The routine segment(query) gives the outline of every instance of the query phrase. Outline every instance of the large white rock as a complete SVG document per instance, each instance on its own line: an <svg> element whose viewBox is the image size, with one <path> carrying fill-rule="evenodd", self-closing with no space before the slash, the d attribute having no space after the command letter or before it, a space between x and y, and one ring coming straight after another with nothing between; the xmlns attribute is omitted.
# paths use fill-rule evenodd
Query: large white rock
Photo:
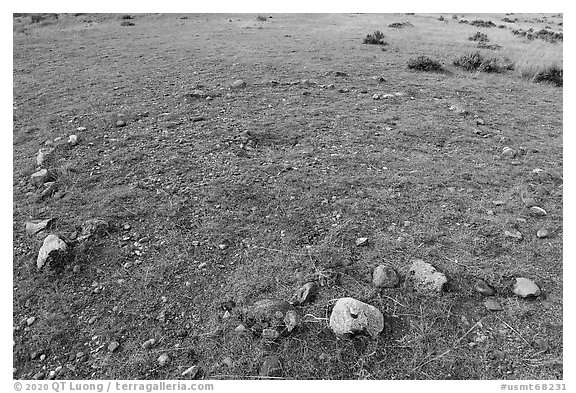
<svg viewBox="0 0 576 393"><path fill-rule="evenodd" d="M46 237L40 250L37 259L37 268L42 269L46 264L52 253L58 253L67 251L67 244L57 236L53 234Z"/></svg>
<svg viewBox="0 0 576 393"><path fill-rule="evenodd" d="M419 290L435 291L439 292L443 290L444 285L447 283L447 279L445 275L435 269L432 265L421 260L415 260L409 270L409 271L412 276L417 287Z"/></svg>
<svg viewBox="0 0 576 393"><path fill-rule="evenodd" d="M357 333L365 331L373 337L377 336L384 329L384 318L382 313L375 307L352 298L346 297L338 300L333 309L330 318L330 326L336 335L342 335L348 333Z"/></svg>
<svg viewBox="0 0 576 393"><path fill-rule="evenodd" d="M529 297L538 297L541 293L540 288L533 281L526 278L516 278L516 281L513 290L514 293L519 296L524 298Z"/></svg>

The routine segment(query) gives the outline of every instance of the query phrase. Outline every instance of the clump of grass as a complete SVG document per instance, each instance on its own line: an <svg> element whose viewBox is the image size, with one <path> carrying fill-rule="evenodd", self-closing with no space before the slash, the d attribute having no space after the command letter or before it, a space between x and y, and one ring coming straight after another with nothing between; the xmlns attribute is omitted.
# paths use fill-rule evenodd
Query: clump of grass
<svg viewBox="0 0 576 393"><path fill-rule="evenodd" d="M409 22L396 22L389 24L388 27L393 28L398 28L411 27L414 25Z"/></svg>
<svg viewBox="0 0 576 393"><path fill-rule="evenodd" d="M420 56L414 59L410 59L408 62L408 68L417 70L422 71L434 71L436 72L443 71L442 65L437 61L430 58L426 56Z"/></svg>
<svg viewBox="0 0 576 393"><path fill-rule="evenodd" d="M452 14L452 19L457 20L458 19L458 15L454 14L453 16Z"/></svg>
<svg viewBox="0 0 576 393"><path fill-rule="evenodd" d="M478 27L482 27L489 28L497 26L491 21L486 21L478 19L471 22L470 21L470 25Z"/></svg>
<svg viewBox="0 0 576 393"><path fill-rule="evenodd" d="M264 16L260 15L258 15L256 19L258 20L256 21L265 22L266 22L268 18Z"/></svg>
<svg viewBox="0 0 576 393"><path fill-rule="evenodd" d="M385 37L383 33L377 30L373 34L369 34L364 38L363 42L364 44L377 45L388 45L388 43L384 41L383 42L384 36Z"/></svg>
<svg viewBox="0 0 576 393"><path fill-rule="evenodd" d="M508 27L507 26L500 24L502 25L498 25L499 30L500 29L504 29Z"/></svg>
<svg viewBox="0 0 576 393"><path fill-rule="evenodd" d="M501 45L497 44L489 44L485 41L479 41L477 45L478 48L492 50L497 50L501 49Z"/></svg>
<svg viewBox="0 0 576 393"><path fill-rule="evenodd" d="M472 41L487 42L489 41L488 36L485 34L480 32L476 32L474 35L469 37L468 40Z"/></svg>
<svg viewBox="0 0 576 393"><path fill-rule="evenodd" d="M504 22L511 23L516 23L517 19L517 18L512 19L507 17L505 17L501 20Z"/></svg>
<svg viewBox="0 0 576 393"><path fill-rule="evenodd" d="M458 23L464 24L468 24L470 23L469 20L465 19L460 19Z"/></svg>
<svg viewBox="0 0 576 393"><path fill-rule="evenodd" d="M561 87L563 86L563 69L556 65L552 65L542 69L530 68L526 69L522 72L522 76L529 79L533 82L540 83L550 83L556 86Z"/></svg>
<svg viewBox="0 0 576 393"><path fill-rule="evenodd" d="M32 24L36 23L40 23L45 21L47 20L54 19L56 22L58 19L58 14L54 13L39 13L37 14L30 14L31 22Z"/></svg>
<svg viewBox="0 0 576 393"><path fill-rule="evenodd" d="M129 20L134 18L132 16L128 14L123 14L125 15L122 15L121 19L125 20Z"/></svg>
<svg viewBox="0 0 576 393"><path fill-rule="evenodd" d="M479 71L489 73L499 73L508 70L514 69L514 64L508 59L501 60L497 58L487 58L481 55L479 51L472 53L466 54L454 60L453 64L468 71Z"/></svg>
<svg viewBox="0 0 576 393"><path fill-rule="evenodd" d="M512 30L513 34L527 38L529 40L540 39L547 42L551 43L555 43L559 41L563 41L563 32L555 32L550 30L542 29L536 32L531 28L527 30L520 29Z"/></svg>
<svg viewBox="0 0 576 393"><path fill-rule="evenodd" d="M447 19L442 15L441 14L438 18L439 21L444 21Z"/></svg>
<svg viewBox="0 0 576 393"><path fill-rule="evenodd" d="M121 26L135 26L135 23L134 23L130 21L125 21L121 23Z"/></svg>

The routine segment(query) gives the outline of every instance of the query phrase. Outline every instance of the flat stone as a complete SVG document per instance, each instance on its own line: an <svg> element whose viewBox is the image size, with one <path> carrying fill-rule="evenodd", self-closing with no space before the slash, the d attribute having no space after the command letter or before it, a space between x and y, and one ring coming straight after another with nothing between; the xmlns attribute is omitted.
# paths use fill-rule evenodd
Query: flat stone
<svg viewBox="0 0 576 393"><path fill-rule="evenodd" d="M53 220L53 218L48 218L50 219L32 221L28 222L25 223L25 229L27 234L31 236L36 234L39 232L48 228Z"/></svg>
<svg viewBox="0 0 576 393"><path fill-rule="evenodd" d="M519 231L515 230L509 230L511 231L506 230L503 234L507 237L513 238L517 240L521 240L522 239L522 235Z"/></svg>
<svg viewBox="0 0 576 393"><path fill-rule="evenodd" d="M78 126L76 130L79 132L83 132L87 130L87 128L82 126L79 127Z"/></svg>
<svg viewBox="0 0 576 393"><path fill-rule="evenodd" d="M356 246L362 246L367 244L368 240L368 238L366 237L359 237L361 238L357 238L355 242Z"/></svg>
<svg viewBox="0 0 576 393"><path fill-rule="evenodd" d="M421 260L415 260L409 271L415 282L417 289L424 291L430 291L441 292L444 286L447 282L447 279L445 275L439 272L431 265Z"/></svg>
<svg viewBox="0 0 576 393"><path fill-rule="evenodd" d="M538 297L541 293L540 288L532 281L526 278L516 278L516 281L513 290L514 293L519 296L524 298L533 297Z"/></svg>
<svg viewBox="0 0 576 393"><path fill-rule="evenodd" d="M52 180L52 176L50 172L48 170L44 168L36 172L31 175L31 181L34 186L39 187L40 187L45 183L51 180Z"/></svg>
<svg viewBox="0 0 576 393"><path fill-rule="evenodd" d="M484 304L487 309L491 311L501 311L502 309L502 307L497 299L490 297L485 300Z"/></svg>
<svg viewBox="0 0 576 393"><path fill-rule="evenodd" d="M478 280L477 280L474 286L474 290L479 293L485 296L491 296L495 293L493 289L484 281L480 279Z"/></svg>
<svg viewBox="0 0 576 393"><path fill-rule="evenodd" d="M547 238L549 235L549 233L547 229L545 228L539 228L537 232L537 237L540 238Z"/></svg>
<svg viewBox="0 0 576 393"><path fill-rule="evenodd" d="M339 298L332 311L330 318L330 326L336 335L352 334L366 332L371 336L374 337L381 333L384 327L384 318L382 313L375 307L350 297Z"/></svg>
<svg viewBox="0 0 576 393"><path fill-rule="evenodd" d="M26 322L27 326L31 326L36 320L36 317L33 316L26 319Z"/></svg>
<svg viewBox="0 0 576 393"><path fill-rule="evenodd" d="M124 127L126 126L126 122L122 120L118 120L115 125L117 126L115 127Z"/></svg>
<svg viewBox="0 0 576 393"><path fill-rule="evenodd" d="M246 82L242 80L235 80L231 85L232 88L242 88L246 87Z"/></svg>
<svg viewBox="0 0 576 393"><path fill-rule="evenodd" d="M373 279L372 281L375 286L381 288L393 288L397 286L399 282L399 278L396 272L392 267L385 265L379 265L374 269L373 274Z"/></svg>

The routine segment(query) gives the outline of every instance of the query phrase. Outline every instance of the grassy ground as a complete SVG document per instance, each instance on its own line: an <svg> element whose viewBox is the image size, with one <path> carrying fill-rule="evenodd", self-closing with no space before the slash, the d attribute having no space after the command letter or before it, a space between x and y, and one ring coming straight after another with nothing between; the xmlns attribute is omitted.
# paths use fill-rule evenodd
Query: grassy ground
<svg viewBox="0 0 576 393"><path fill-rule="evenodd" d="M13 176L14 378L27 378L63 366L58 379L177 379L190 365L199 364L202 379L254 379L266 354L279 354L286 379L562 379L562 88L521 78L522 68L562 64L562 43L529 42L504 29L475 27L435 15L275 15L261 22L253 15L134 15L133 26L121 26L121 15L82 14L31 24L28 16L14 19L14 91ZM266 297L289 299L303 281L299 274L325 282L315 301L300 312L313 315L296 331L271 343L248 334L235 334L237 312L226 320L220 303L232 300L240 307ZM35 271L35 259L43 238L26 236L23 224L32 218L58 218L51 231L68 238L88 218L102 218L111 224L108 232L74 247L71 267L58 275ZM385 315L386 329L378 339L339 340L326 325L334 299L348 295L377 306ZM503 48L480 52L517 61L517 69L501 74L469 73L452 66L452 59L477 49L468 38L479 30ZM39 202L29 179L38 149L60 136L44 166L55 170L61 194ZM449 277L449 286L443 294L421 294L404 278L415 257L430 262ZM371 270L381 262L394 266L402 277L399 288L376 291L371 283ZM538 282L545 294L532 302L514 297L510 285L520 275ZM479 277L495 287L504 310L490 313L472 286ZM439 60L449 72L429 73L408 70L407 61L421 54ZM559 16L518 15L518 26L561 30ZM534 195L549 215L533 218L521 198ZM385 34L386 48L361 43L365 35L379 29ZM500 156L504 145L525 153L514 160ZM199 86L211 95L211 100L186 97ZM255 148L243 149L239 135L248 130ZM522 242L503 236L511 226L524 235ZM161 353L169 353L173 361L161 368L155 361ZM500 21L504 14L459 17ZM151 337L161 340L151 351L140 346ZM536 238L536 231L544 225L552 234L546 239ZM372 100L372 94L402 93L390 99ZM76 133L81 143L71 148L65 140ZM410 21L413 27L387 28L390 23ZM244 89L228 88L238 78L248 83ZM355 247L356 237L369 237L368 246ZM110 354L107 345L119 341L120 349ZM303 79L315 81L317 85L291 84ZM469 112L469 116L450 109L454 105ZM23 321L32 316L38 319L29 327ZM114 127L118 119L126 120L126 127ZM478 126L474 114L485 122Z"/></svg>

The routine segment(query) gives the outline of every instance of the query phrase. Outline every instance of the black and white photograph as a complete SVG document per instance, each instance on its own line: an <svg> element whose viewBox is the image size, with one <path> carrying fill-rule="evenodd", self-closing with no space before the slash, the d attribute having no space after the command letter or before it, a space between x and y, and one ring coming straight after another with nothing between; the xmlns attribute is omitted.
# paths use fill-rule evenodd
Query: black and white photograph
<svg viewBox="0 0 576 393"><path fill-rule="evenodd" d="M219 380L252 381L250 387L271 381L364 380L385 381L501 381L485 391L522 390L522 381L542 382L536 390L564 390L563 266L563 6L555 12L488 12L362 12L251 12L195 12L188 12L12 13L12 63L12 380L8 386L28 391L68 380L65 391L100 391L97 382L122 381L160 381L157 390L218 390ZM110 391L127 391L114 383Z"/></svg>

